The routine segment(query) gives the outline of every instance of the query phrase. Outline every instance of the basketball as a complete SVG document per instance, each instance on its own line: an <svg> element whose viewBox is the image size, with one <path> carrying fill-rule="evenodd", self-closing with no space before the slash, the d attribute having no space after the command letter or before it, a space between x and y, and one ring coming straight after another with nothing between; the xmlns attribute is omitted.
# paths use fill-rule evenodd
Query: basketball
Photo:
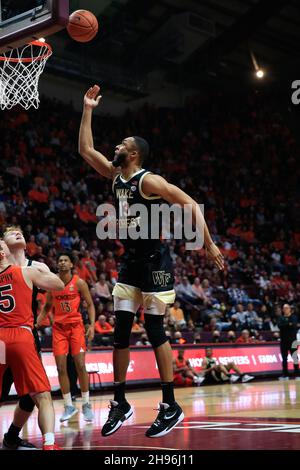
<svg viewBox="0 0 300 470"><path fill-rule="evenodd" d="M76 10L71 14L69 18L69 22L67 26L67 30L71 38L76 41L84 43L92 40L96 35L98 31L98 23L97 19L94 14L89 11L85 10Z"/></svg>

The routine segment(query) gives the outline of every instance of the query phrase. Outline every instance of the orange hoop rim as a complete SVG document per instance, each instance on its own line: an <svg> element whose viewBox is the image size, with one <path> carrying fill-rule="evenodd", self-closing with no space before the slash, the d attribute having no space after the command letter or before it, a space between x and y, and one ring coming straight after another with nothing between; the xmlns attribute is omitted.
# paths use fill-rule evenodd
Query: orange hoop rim
<svg viewBox="0 0 300 470"><path fill-rule="evenodd" d="M40 61L44 59L47 59L52 53L52 47L46 42L36 40L26 44L28 45L26 46L31 45L39 47L46 47L48 51L44 54L40 56L28 58L21 58L23 57L17 58L13 57L13 58L6 57L2 55L0 55L0 61L4 62L5 61L15 63L20 63L18 62L25 63L30 63L34 61Z"/></svg>

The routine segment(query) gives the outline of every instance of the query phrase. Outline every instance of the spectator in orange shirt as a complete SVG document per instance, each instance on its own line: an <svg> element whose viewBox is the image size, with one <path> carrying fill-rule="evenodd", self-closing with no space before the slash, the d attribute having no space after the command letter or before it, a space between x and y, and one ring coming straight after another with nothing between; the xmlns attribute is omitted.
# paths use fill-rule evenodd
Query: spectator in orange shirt
<svg viewBox="0 0 300 470"><path fill-rule="evenodd" d="M112 334L113 332L113 327L106 321L106 317L104 315L100 315L95 323L95 332L101 334Z"/></svg>
<svg viewBox="0 0 300 470"><path fill-rule="evenodd" d="M231 227L228 228L226 233L229 235L237 237L240 236L241 231L240 227L236 227L234 223L233 223Z"/></svg>
<svg viewBox="0 0 300 470"><path fill-rule="evenodd" d="M284 241L282 240L276 240L271 243L271 245L277 250L283 250L285 245Z"/></svg>
<svg viewBox="0 0 300 470"><path fill-rule="evenodd" d="M86 251L85 249L84 256L82 259L83 262L88 270L89 270L94 281L96 282L97 278L96 273L96 266L94 261L91 257L90 253L87 249Z"/></svg>
<svg viewBox="0 0 300 470"><path fill-rule="evenodd" d="M255 234L252 228L248 229L247 227L244 227L243 231L240 234L240 238L248 242L249 243L253 242L255 239Z"/></svg>
<svg viewBox="0 0 300 470"><path fill-rule="evenodd" d="M293 266L297 266L298 262L295 256L291 254L290 249L284 256L284 264L287 265Z"/></svg>
<svg viewBox="0 0 300 470"><path fill-rule="evenodd" d="M35 237L34 235L30 235L29 241L27 242L26 247L26 251L29 257L31 258L35 256L38 252L38 246L35 242Z"/></svg>
<svg viewBox="0 0 300 470"><path fill-rule="evenodd" d="M249 330L246 329L242 331L241 335L236 341L236 343L241 344L255 343L256 341L252 338L250 336Z"/></svg>
<svg viewBox="0 0 300 470"><path fill-rule="evenodd" d="M288 275L284 274L283 277L282 281L278 284L277 294L278 296L284 298L288 298L290 293L293 292L294 292L294 288L291 282L288 277Z"/></svg>
<svg viewBox="0 0 300 470"><path fill-rule="evenodd" d="M64 236L66 232L66 228L62 225L61 224L57 226L56 229L56 234L58 237L62 237Z"/></svg>
<svg viewBox="0 0 300 470"><path fill-rule="evenodd" d="M116 269L116 262L113 256L113 252L112 251L108 251L106 259L104 260L105 266L105 270L107 275L110 276L111 271L115 271Z"/></svg>
<svg viewBox="0 0 300 470"><path fill-rule="evenodd" d="M95 222L97 221L96 215L91 213L88 208L86 204L81 204L83 205L77 204L75 207L75 211L78 216L82 222L86 223Z"/></svg>
<svg viewBox="0 0 300 470"><path fill-rule="evenodd" d="M135 334L142 333L146 332L145 331L145 330L142 323L135 317L133 323L132 327L131 332Z"/></svg>
<svg viewBox="0 0 300 470"><path fill-rule="evenodd" d="M118 278L118 271L116 270L111 270L110 273L109 278L111 282L113 285L117 282Z"/></svg>
<svg viewBox="0 0 300 470"><path fill-rule="evenodd" d="M93 283L93 278L91 273L87 268L83 262L82 259L83 255L81 254L80 253L78 261L73 271L82 279L91 284Z"/></svg>
<svg viewBox="0 0 300 470"><path fill-rule="evenodd" d="M180 303L179 301L175 301L174 306L170 308L170 312L171 316L175 319L177 325L181 327L185 327L186 325L186 321L185 319L183 310L180 307Z"/></svg>
<svg viewBox="0 0 300 470"><path fill-rule="evenodd" d="M48 193L40 191L36 189L32 189L28 192L28 196L29 200L34 201L41 203L47 203L49 198Z"/></svg>

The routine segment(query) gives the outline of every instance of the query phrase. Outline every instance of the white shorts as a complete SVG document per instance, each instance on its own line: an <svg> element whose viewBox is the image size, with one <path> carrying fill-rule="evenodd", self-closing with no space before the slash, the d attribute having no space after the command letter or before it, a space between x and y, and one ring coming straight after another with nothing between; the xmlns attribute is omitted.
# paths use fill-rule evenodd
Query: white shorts
<svg viewBox="0 0 300 470"><path fill-rule="evenodd" d="M113 289L114 305L114 310L116 311L121 310L136 313L140 305L143 305L145 314L161 315L165 315L166 306L175 302L175 291L173 290L157 292L142 292L139 288L118 282Z"/></svg>

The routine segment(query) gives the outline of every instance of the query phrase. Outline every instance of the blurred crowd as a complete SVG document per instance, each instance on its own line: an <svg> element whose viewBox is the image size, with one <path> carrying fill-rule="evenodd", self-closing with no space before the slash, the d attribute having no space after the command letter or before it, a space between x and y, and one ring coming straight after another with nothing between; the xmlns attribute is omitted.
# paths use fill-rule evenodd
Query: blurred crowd
<svg viewBox="0 0 300 470"><path fill-rule="evenodd" d="M234 102L219 94L193 97L187 101L183 109L165 109L146 105L135 111L128 110L122 117L95 116L93 123L95 146L111 160L116 145L126 136L141 135L149 141L152 153L145 167L167 178L205 206L205 216L213 237L226 258L226 270L221 273L206 259L204 250L186 251L184 242L168 239L175 272L177 301L166 313L165 326L171 342L248 342L279 339L279 330L277 325L283 303L288 302L297 316L300 312L300 228L299 167L297 163L297 145L283 118L273 108L272 101L257 93L250 96L242 96ZM111 345L114 325L112 289L117 279L118 262L124 250L121 241L98 240L96 234L96 208L100 203L113 202L110 182L88 167L76 151L80 116L71 106L43 98L39 110L27 111L16 109L2 113L0 120L1 141L0 146L0 224L20 224L28 241L27 252L30 258L45 262L55 272L57 253L71 250L76 260L74 269L90 286L97 314L95 346ZM132 344L147 345L148 340L143 327L143 312L140 308L133 325ZM42 331L50 333L50 319Z"/></svg>

